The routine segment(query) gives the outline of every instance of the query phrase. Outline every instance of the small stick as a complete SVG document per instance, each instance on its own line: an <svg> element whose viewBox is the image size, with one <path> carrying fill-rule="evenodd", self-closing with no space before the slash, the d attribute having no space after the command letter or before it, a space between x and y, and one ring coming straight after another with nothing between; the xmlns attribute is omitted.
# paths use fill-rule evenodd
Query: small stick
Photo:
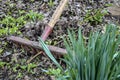
<svg viewBox="0 0 120 80"><path fill-rule="evenodd" d="M18 43L25 46L35 48L33 49L43 50L42 46L39 44L39 42L32 41L28 40L18 37L14 36L10 36L9 38L8 36L8 40L14 42L14 43ZM63 55L67 53L66 49L61 48L53 46L47 45L50 51L58 55Z"/></svg>
<svg viewBox="0 0 120 80"><path fill-rule="evenodd" d="M28 60L27 63L28 64L35 58L42 53L44 52L42 51L39 52Z"/></svg>

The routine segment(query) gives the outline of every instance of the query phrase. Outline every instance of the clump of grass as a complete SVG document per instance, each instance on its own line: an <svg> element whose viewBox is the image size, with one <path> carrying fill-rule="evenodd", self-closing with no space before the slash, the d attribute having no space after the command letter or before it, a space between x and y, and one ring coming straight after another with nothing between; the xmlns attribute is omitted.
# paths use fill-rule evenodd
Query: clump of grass
<svg viewBox="0 0 120 80"><path fill-rule="evenodd" d="M113 80L120 79L120 54L119 47L118 47L120 44L120 36L116 35L116 26L112 25L108 25L105 33L104 34L98 33L100 32L92 33L91 34L87 45L84 44L83 36L82 35L80 30L78 34L79 35L77 40L76 40L74 32L72 30L72 35L70 31L68 31L69 35L69 37L70 41L68 41L64 40L68 54L65 58L65 62L67 63L67 67L69 72L70 77L71 75L71 80Z"/></svg>
<svg viewBox="0 0 120 80"><path fill-rule="evenodd" d="M120 43L120 35L115 33L117 32L116 26L112 25L109 24L106 29L106 32L103 34L98 32L92 33L90 34L88 43L86 45L81 32L81 30L80 29L78 33L78 37L76 40L76 36L74 31L68 31L69 36L69 40L65 40L64 38L64 42L67 50L67 56L66 54L64 60L67 66L66 69L68 73L69 77L67 80L119 80L120 78L120 51L119 47ZM48 49L45 49L45 47L44 49L47 54ZM43 48L45 44L43 42L42 44ZM53 60L52 57L51 59ZM62 72L64 73L64 71ZM66 75L62 75L64 76ZM54 60L55 62L55 59Z"/></svg>

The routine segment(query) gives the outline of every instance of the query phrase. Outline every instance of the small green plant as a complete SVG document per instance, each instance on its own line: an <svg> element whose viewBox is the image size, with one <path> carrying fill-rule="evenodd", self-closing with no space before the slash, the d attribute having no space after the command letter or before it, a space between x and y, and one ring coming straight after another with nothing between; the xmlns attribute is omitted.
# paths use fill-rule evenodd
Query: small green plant
<svg viewBox="0 0 120 80"><path fill-rule="evenodd" d="M88 10L84 18L85 23L86 22L88 22L92 25L95 25L101 23L103 21L103 17L107 14L107 11L104 9L105 10L101 9L96 9L92 10Z"/></svg>
<svg viewBox="0 0 120 80"><path fill-rule="evenodd" d="M21 16L25 15L26 13L26 11L24 10L18 10L18 17Z"/></svg>
<svg viewBox="0 0 120 80"><path fill-rule="evenodd" d="M31 63L27 65L27 70L29 73L33 73L33 74L35 73L31 70L36 67L37 67L37 65L33 63Z"/></svg>
<svg viewBox="0 0 120 80"><path fill-rule="evenodd" d="M18 74L16 78L22 78L23 76L24 75L20 72L18 72Z"/></svg>
<svg viewBox="0 0 120 80"><path fill-rule="evenodd" d="M97 32L93 33L90 34L89 40L87 44L85 44L85 42L81 33L81 30L79 30L77 39L74 31L68 31L69 36L69 40L65 40L64 38L65 47L66 45L67 54L65 56L64 60L67 66L66 69L67 67L69 78L66 79L69 80L119 80L120 78L120 51L119 47L120 43L120 34L116 34L117 30L116 26L111 24L110 24L106 26L106 31L105 33L101 33ZM40 43L42 44L43 48L48 56L52 55L49 50L41 40L40 38ZM56 62L57 61L50 57L52 60ZM58 68L60 65L57 64ZM63 71L62 71L63 73L65 72ZM49 55L48 53L49 51Z"/></svg>
<svg viewBox="0 0 120 80"><path fill-rule="evenodd" d="M7 64L8 63L4 62L0 61L0 68Z"/></svg>
<svg viewBox="0 0 120 80"><path fill-rule="evenodd" d="M108 3L110 4L105 4L106 7L109 7L113 5L114 4Z"/></svg>
<svg viewBox="0 0 120 80"><path fill-rule="evenodd" d="M48 4L51 8L52 6L53 8L54 4L53 0L49 0Z"/></svg>
<svg viewBox="0 0 120 80"><path fill-rule="evenodd" d="M26 19L34 21L39 20L41 20L45 17L43 15L38 13L31 10L30 10L28 14L26 15Z"/></svg>
<svg viewBox="0 0 120 80"><path fill-rule="evenodd" d="M65 70L64 75L62 72L60 68L54 69L53 67L51 70L51 68L47 70L44 70L43 68L43 72L45 72L47 74L55 77L55 80L68 80L66 79L70 76L68 76L68 72L66 71Z"/></svg>
<svg viewBox="0 0 120 80"><path fill-rule="evenodd" d="M1 47L0 52L0 54L4 51Z"/></svg>
<svg viewBox="0 0 120 80"><path fill-rule="evenodd" d="M45 43L48 45L56 45L57 43L57 41L53 40L54 41L50 40L46 40Z"/></svg>
<svg viewBox="0 0 120 80"><path fill-rule="evenodd" d="M16 64L13 68L14 73L15 72L19 71L17 70L18 68L22 70L27 70L28 73L31 73L33 68L37 67L37 65L33 63L29 63L31 64L24 65Z"/></svg>
<svg viewBox="0 0 120 80"><path fill-rule="evenodd" d="M47 74L59 76L61 74L61 70L59 68L57 69L50 69L46 72Z"/></svg>
<svg viewBox="0 0 120 80"><path fill-rule="evenodd" d="M0 25L1 23L2 27L0 27L0 36L9 35L17 33L17 34L21 34L22 33L18 30L25 25L28 21L34 21L41 20L45 17L43 15L36 12L30 11L29 13L25 14L25 11L20 11L19 9L19 13L20 17L16 18L13 17L8 15L9 16L7 16L0 21Z"/></svg>
<svg viewBox="0 0 120 80"><path fill-rule="evenodd" d="M10 33L10 35L15 33L20 34L21 32L20 33L19 28L23 26L24 23L25 25L25 22L23 18L21 17L20 17L16 19L11 16L7 16L1 21L0 22L1 26L2 24L2 28L0 28L0 36L9 35Z"/></svg>
<svg viewBox="0 0 120 80"><path fill-rule="evenodd" d="M11 69L15 72L17 72L17 68L21 65L17 64Z"/></svg>
<svg viewBox="0 0 120 80"><path fill-rule="evenodd" d="M37 67L37 65L33 63L26 64L22 64L22 61L21 64L15 64L12 68L13 72L17 74L16 77L17 78L23 78L23 77L26 73L29 74L34 74L36 73L32 70ZM22 73L25 72L24 74Z"/></svg>
<svg viewBox="0 0 120 80"><path fill-rule="evenodd" d="M31 0L29 1L34 2L36 0Z"/></svg>

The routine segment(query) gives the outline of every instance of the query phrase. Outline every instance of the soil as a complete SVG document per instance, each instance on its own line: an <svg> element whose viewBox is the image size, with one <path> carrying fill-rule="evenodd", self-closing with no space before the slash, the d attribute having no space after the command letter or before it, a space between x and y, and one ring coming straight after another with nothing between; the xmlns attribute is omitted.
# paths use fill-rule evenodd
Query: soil
<svg viewBox="0 0 120 80"><path fill-rule="evenodd" d="M97 24L91 24L83 21L84 18L87 13L87 10L108 8L106 6L106 4L110 4L119 5L120 7L119 0L69 0L69 1L64 10L60 18L53 29L53 31L48 38L46 42L50 42L50 45L53 45L58 47L65 48L62 38L63 36L67 36L68 35L67 32L68 29L76 31L76 36L78 31L80 27L82 31L82 33L86 39L87 38L92 30L92 32L97 31L104 31L105 25L111 23L119 25L120 23L120 17L114 17L109 14L109 15L103 17L103 21L100 23L96 25ZM0 48L4 49L3 50L0 54L0 61L6 62L10 64L7 65L6 63L3 67L0 67L0 80L52 80L51 76L43 72L42 69L48 70L50 68L56 68L56 67L52 61L46 56L44 52L32 60L31 63L37 64L37 67L31 69L33 73L21 69L20 66L16 67L17 65L18 64L24 66L22 65L27 65L27 61L37 53L34 54L29 51L25 51L27 50L23 47L19 46L16 47L16 45L9 41L7 41L7 37L12 35L10 35L6 36L0 37ZM14 17L19 17L19 15L17 15L19 10L24 10L25 12L29 12L31 9L32 11L40 13L44 15L44 19L40 21L29 22L23 26L20 30L23 33L19 35L18 34L14 34L14 35L34 41L38 41L38 36L39 38L43 31L45 27L45 26L49 21L52 15L59 3L59 0L53 0L53 4L55 5L51 6L47 3L49 3L49 0L0 0L0 20L2 20L8 14ZM64 63L59 60L59 58L57 58L60 63L63 67L65 67ZM15 66L17 71L13 71L13 68L15 68ZM18 77L21 73L22 77ZM0 25L0 29L2 26L3 25ZM80 23L83 22L85 23Z"/></svg>

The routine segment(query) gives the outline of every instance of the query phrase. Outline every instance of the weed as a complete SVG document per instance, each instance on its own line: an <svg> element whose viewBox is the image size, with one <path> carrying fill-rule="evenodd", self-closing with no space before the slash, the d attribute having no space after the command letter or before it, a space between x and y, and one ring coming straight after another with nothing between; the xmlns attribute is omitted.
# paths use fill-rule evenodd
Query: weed
<svg viewBox="0 0 120 80"><path fill-rule="evenodd" d="M28 74L34 74L36 73L32 70L37 67L37 65L33 63L28 64L24 64L20 63L22 64L16 64L12 67L12 71L17 74L16 78L21 78L27 73ZM24 71L25 73L23 73Z"/></svg>
<svg viewBox="0 0 120 80"><path fill-rule="evenodd" d="M29 1L34 2L36 0L31 0Z"/></svg>
<svg viewBox="0 0 120 80"><path fill-rule="evenodd" d="M33 74L35 73L31 70L36 67L37 67L37 65L32 63L31 63L27 65L27 70L29 73L33 73Z"/></svg>
<svg viewBox="0 0 120 80"><path fill-rule="evenodd" d="M21 67L20 66L19 64L14 64L16 65L12 68L14 72L17 72L17 68Z"/></svg>
<svg viewBox="0 0 120 80"><path fill-rule="evenodd" d="M57 41L53 40L55 41L50 40L46 40L45 43L48 45L56 45L57 43Z"/></svg>
<svg viewBox="0 0 120 80"><path fill-rule="evenodd" d="M26 14L25 10L18 10L18 16L22 16Z"/></svg>
<svg viewBox="0 0 120 80"><path fill-rule="evenodd" d="M23 76L21 72L18 72L18 74L16 78L22 78Z"/></svg>
<svg viewBox="0 0 120 80"><path fill-rule="evenodd" d="M23 65L19 67L23 70L26 70L27 68L27 66L25 65Z"/></svg>
<svg viewBox="0 0 120 80"><path fill-rule="evenodd" d="M96 9L92 10L88 10L84 18L84 21L87 22L88 22L92 25L96 25L102 22L103 20L103 18L107 13L108 12L104 9L105 10L101 9Z"/></svg>
<svg viewBox="0 0 120 80"><path fill-rule="evenodd" d="M29 12L26 16L26 19L34 21L39 20L41 20L45 17L43 15L36 12L33 12L32 10L30 11Z"/></svg>
<svg viewBox="0 0 120 80"><path fill-rule="evenodd" d="M19 9L19 13L20 17L16 18L13 17L8 15L9 16L7 16L0 21L0 23L2 26L0 29L0 36L9 35L15 34L15 33L20 34L22 33L18 30L25 25L28 21L33 21L42 20L44 18L43 15L36 12L30 11L29 13L25 14L25 11L22 10L21 12Z"/></svg>
<svg viewBox="0 0 120 80"><path fill-rule="evenodd" d="M106 7L109 7L113 5L114 4L108 3L110 4L105 4Z"/></svg>
<svg viewBox="0 0 120 80"><path fill-rule="evenodd" d="M66 70L64 75L61 70L61 69L58 68L56 69L51 68L53 69L44 70L42 71L46 72L46 74L50 75L55 77L55 80L68 80L66 78L70 77L68 76L68 72Z"/></svg>
<svg viewBox="0 0 120 80"><path fill-rule="evenodd" d="M1 47L0 51L0 55L3 51L3 50Z"/></svg>
<svg viewBox="0 0 120 80"><path fill-rule="evenodd" d="M27 70L28 73L31 73L33 68L37 67L37 65L33 63L29 63L31 64L24 65L16 64L13 68L14 73L15 72L19 71L16 69Z"/></svg>
<svg viewBox="0 0 120 80"><path fill-rule="evenodd" d="M53 8L54 4L53 0L49 0L48 4L51 8L52 6Z"/></svg>
<svg viewBox="0 0 120 80"><path fill-rule="evenodd" d="M0 30L0 36L9 35L14 34L15 33L20 34L20 31L17 30L21 27L22 27L22 26L24 23L24 19L18 19L20 18L16 19L11 16L7 16L1 21L0 22L2 25L3 26ZM19 22L19 20L20 20L20 21Z"/></svg>
<svg viewBox="0 0 120 80"><path fill-rule="evenodd" d="M0 61L0 68L7 64L8 63L4 62Z"/></svg>

